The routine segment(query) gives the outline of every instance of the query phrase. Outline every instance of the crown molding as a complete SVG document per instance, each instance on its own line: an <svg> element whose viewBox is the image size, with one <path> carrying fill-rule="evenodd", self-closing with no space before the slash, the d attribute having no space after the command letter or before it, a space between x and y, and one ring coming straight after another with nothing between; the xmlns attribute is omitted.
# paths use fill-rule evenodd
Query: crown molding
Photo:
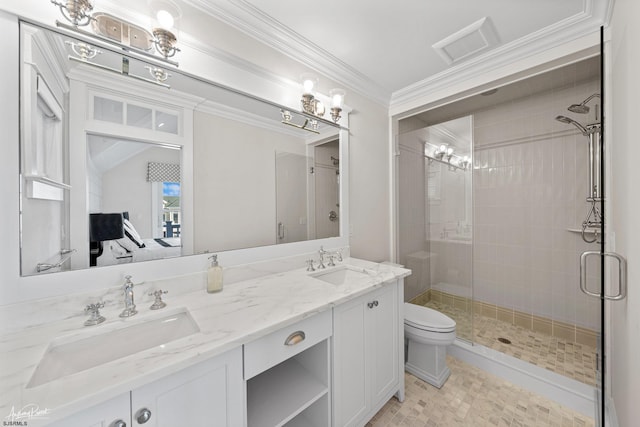
<svg viewBox="0 0 640 427"><path fill-rule="evenodd" d="M557 47L585 36L594 34L601 25L605 26L610 15L612 0L583 0L583 11L547 27L485 53L435 75L396 91L391 95L390 109L391 115L399 114L414 108L419 101L437 92L481 75L488 75L505 66Z"/></svg>
<svg viewBox="0 0 640 427"><path fill-rule="evenodd" d="M322 74L358 93L384 106L388 106L391 93L370 78L310 41L250 4L244 0L232 0L226 1L231 6L225 7L206 0L185 0L186 3L215 18L220 20L301 64Z"/></svg>

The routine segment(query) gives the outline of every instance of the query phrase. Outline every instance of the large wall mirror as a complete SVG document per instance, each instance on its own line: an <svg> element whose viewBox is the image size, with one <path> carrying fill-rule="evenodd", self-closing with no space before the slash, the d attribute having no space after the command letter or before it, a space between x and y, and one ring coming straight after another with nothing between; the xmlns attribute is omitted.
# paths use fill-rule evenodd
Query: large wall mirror
<svg viewBox="0 0 640 427"><path fill-rule="evenodd" d="M102 46L98 48L77 36L21 22L21 216L21 275L25 276L205 253L283 244L340 236L340 173L340 127L203 80L175 69L166 69Z"/></svg>

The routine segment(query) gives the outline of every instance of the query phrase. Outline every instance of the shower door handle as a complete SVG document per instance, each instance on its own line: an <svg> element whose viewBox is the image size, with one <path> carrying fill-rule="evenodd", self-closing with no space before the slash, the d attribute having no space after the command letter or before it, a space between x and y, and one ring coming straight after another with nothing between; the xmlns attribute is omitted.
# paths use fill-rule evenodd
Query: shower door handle
<svg viewBox="0 0 640 427"><path fill-rule="evenodd" d="M627 293L627 263L625 257L613 252L588 251L581 253L580 262L580 290L587 295L599 298L603 298L609 300L621 300L625 298ZM586 276L587 262L588 256L596 255L604 257L612 257L618 261L619 273L618 278L619 282L618 293L615 295L609 295L592 292L587 289L587 280Z"/></svg>

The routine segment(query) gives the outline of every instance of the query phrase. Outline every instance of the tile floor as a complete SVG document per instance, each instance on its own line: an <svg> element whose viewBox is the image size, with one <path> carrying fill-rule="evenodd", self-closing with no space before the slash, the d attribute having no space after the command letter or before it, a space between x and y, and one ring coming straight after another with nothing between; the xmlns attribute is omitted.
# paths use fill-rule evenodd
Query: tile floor
<svg viewBox="0 0 640 427"><path fill-rule="evenodd" d="M401 404L394 396L365 427L401 426L434 427L469 426L477 427L494 426L519 426L536 427L547 426L570 427L585 427L594 426L593 420L567 409L556 403L515 386L495 376L449 356L446 359L452 372L450 377L440 390L405 372L405 401Z"/></svg>
<svg viewBox="0 0 640 427"><path fill-rule="evenodd" d="M592 386L596 384L596 348L564 340L560 338L533 331L502 321L474 313L474 342L496 350L557 373L561 374ZM446 314L454 319L457 323L456 330L459 337L470 339L472 335L471 317L469 313L461 309L435 301L430 301L425 305ZM497 340L501 337L510 340L512 344L504 344Z"/></svg>

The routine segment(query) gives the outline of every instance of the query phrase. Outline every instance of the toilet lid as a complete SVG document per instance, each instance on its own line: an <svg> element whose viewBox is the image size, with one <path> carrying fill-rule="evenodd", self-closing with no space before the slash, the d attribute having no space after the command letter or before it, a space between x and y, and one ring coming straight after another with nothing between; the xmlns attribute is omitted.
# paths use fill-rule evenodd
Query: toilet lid
<svg viewBox="0 0 640 427"><path fill-rule="evenodd" d="M409 303L404 304L405 323L413 327L424 330L440 332L450 332L455 330L456 322L452 319L444 314L430 308Z"/></svg>

